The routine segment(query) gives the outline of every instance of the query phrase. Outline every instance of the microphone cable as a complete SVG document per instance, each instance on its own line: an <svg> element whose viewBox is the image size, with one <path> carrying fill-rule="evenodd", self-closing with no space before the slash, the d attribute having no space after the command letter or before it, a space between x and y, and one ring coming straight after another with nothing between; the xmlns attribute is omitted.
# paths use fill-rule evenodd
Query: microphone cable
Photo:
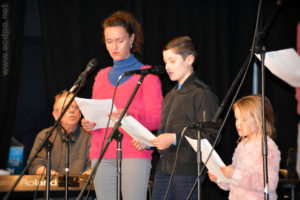
<svg viewBox="0 0 300 200"><path fill-rule="evenodd" d="M183 136L185 134L187 127L184 127L184 129L182 131L180 139L178 143L178 145L176 151L175 157L174 164L172 171L170 175L170 178L167 189L164 199L165 200L167 199L169 192L171 184L174 174L177 164L178 157L179 147L180 147Z"/></svg>
<svg viewBox="0 0 300 200"><path fill-rule="evenodd" d="M101 151L100 156L103 150L104 144L105 139L106 139L109 126L111 119L111 117L113 109L114 102L117 89L118 86L120 82L123 77L121 74L118 79L117 83L115 87L112 99L111 109L110 110L109 117L107 122L106 129L103 141L102 140Z"/></svg>

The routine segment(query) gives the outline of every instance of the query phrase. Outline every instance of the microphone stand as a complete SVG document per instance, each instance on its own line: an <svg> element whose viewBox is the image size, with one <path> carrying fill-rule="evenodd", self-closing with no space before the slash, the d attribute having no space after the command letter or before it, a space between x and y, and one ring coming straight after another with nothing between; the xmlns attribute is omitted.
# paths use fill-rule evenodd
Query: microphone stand
<svg viewBox="0 0 300 200"><path fill-rule="evenodd" d="M264 189L264 198L265 200L269 200L268 171L268 165L267 161L268 153L266 129L265 112L265 64L264 66L266 49L263 44L264 40L266 37L277 16L279 12L282 7L283 1L278 0L277 2L277 6L272 15L269 21L265 26L263 30L259 33L258 37L256 40L255 45L253 51L261 55L261 75L262 103L262 127L263 131L262 138L262 145L263 167Z"/></svg>
<svg viewBox="0 0 300 200"><path fill-rule="evenodd" d="M247 64L252 58L253 50L254 52L253 48L249 49L251 50L247 57L246 58L241 68L230 87L228 91L218 109L214 116L212 121L216 121L218 119L222 112L225 106L228 102L230 97L233 92L234 88L237 86L238 82L245 72L247 68ZM258 44L265 39L277 17L282 7L284 0L277 0L277 6L273 12L268 22L264 27L262 32L260 32L260 33L257 38L256 38L253 46L256 47L257 45Z"/></svg>
<svg viewBox="0 0 300 200"><path fill-rule="evenodd" d="M137 91L142 83L144 78L147 75L145 74L141 74L141 76L137 83L137 84L126 105L119 118L115 124L112 130L102 151L101 152L99 157L95 165L92 169L91 173L88 178L85 184L81 190L80 194L77 196L76 200L80 200L93 175L94 175L107 149L113 138L117 137L119 137L114 135L119 131L117 131L120 126L121 126L121 122L131 103ZM121 198L121 191L120 189L121 185L120 181L121 175L121 169L117 169L117 177L118 175L117 184L117 197L120 198ZM118 154L122 153L119 150L120 146L121 148L121 143L118 142L118 150L117 155ZM118 163L118 167L121 167L121 162L119 158Z"/></svg>
<svg viewBox="0 0 300 200"><path fill-rule="evenodd" d="M117 140L117 200L121 200L121 172L122 156L122 143L123 133L117 130L113 137Z"/></svg>
<svg viewBox="0 0 300 200"><path fill-rule="evenodd" d="M69 172L69 153L70 147L69 149L70 141L69 135L66 131L65 133L65 140L66 138L65 143L66 143L65 160L66 158L65 167L65 200L68 200L68 194Z"/></svg>
<svg viewBox="0 0 300 200"><path fill-rule="evenodd" d="M52 144L49 140L46 140L46 142L44 146L46 148L47 156L47 161L46 178L47 178L46 181L46 199L49 199L50 184L51 168L51 151L53 146L53 142Z"/></svg>
<svg viewBox="0 0 300 200"><path fill-rule="evenodd" d="M74 94L70 100L69 102L61 113L57 120L56 120L54 124L51 128L50 131L48 131L46 135L40 144L37 148L35 154L28 160L28 164L25 167L12 187L6 194L3 199L3 200L7 200L9 199L11 194L14 190L29 167L37 156L37 155L45 145L47 146L49 145L45 143L50 143L48 139L50 138L54 130L54 129L58 127L61 120L63 116L67 110L69 108L75 97L78 93L85 83L86 77L84 77L84 78L80 84L79 84L78 88L74 93ZM50 183L51 168L50 151L48 151L47 172L47 181L46 194L46 198L47 200L49 199Z"/></svg>
<svg viewBox="0 0 300 200"><path fill-rule="evenodd" d="M200 130L201 130L200 126L197 126L197 157L197 179L198 183L197 194L197 199L200 200L201 198L201 167L202 158L201 147L201 134ZM204 126L206 119L206 113L204 110L203 114L203 118L204 122L202 123ZM207 122L206 125L207 126L208 126Z"/></svg>
<svg viewBox="0 0 300 200"><path fill-rule="evenodd" d="M262 150L263 162L263 166L264 174L263 172L264 178L264 199L269 200L269 196L268 179L268 167L267 158L268 154L267 143L266 126L265 115L265 70L264 66L265 56L265 48L266 47L262 46L261 50L261 69L262 77L261 75L262 87L262 123L263 128L262 141Z"/></svg>
<svg viewBox="0 0 300 200"><path fill-rule="evenodd" d="M198 122L194 125L190 127L185 127L188 129L196 129L197 131L197 179L190 192L187 198L185 199L190 199L195 188L196 183L197 185L197 199L200 200L201 198L201 174L203 169L201 164L202 162L201 143L201 131L209 129L219 129L221 123L219 119L217 122L206 121L202 122ZM203 118L205 121L205 112Z"/></svg>
<svg viewBox="0 0 300 200"><path fill-rule="evenodd" d="M198 183L197 187L198 185L197 196L198 200L202 199L201 198L201 164L202 160L201 147L201 142L200 131L198 128L197 133L197 179Z"/></svg>

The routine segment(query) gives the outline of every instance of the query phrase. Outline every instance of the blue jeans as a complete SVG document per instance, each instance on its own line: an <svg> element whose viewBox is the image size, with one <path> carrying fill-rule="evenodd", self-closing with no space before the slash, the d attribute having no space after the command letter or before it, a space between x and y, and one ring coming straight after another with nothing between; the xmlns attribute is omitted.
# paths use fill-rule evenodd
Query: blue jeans
<svg viewBox="0 0 300 200"><path fill-rule="evenodd" d="M176 175L174 174L171 184L167 200L185 200L189 194L197 177L198 176L194 176ZM152 200L163 200L167 190L168 184L171 176L160 171L156 171L154 179L153 191L152 196ZM190 199L191 200L196 200L197 198L197 187L195 187L195 188ZM205 181L202 177L201 182Z"/></svg>

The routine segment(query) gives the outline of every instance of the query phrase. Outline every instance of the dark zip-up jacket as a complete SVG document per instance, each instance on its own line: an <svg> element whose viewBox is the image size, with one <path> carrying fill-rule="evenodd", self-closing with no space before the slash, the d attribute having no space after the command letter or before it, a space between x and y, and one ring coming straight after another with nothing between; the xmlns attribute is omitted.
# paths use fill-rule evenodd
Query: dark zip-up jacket
<svg viewBox="0 0 300 200"><path fill-rule="evenodd" d="M186 80L183 84L180 90L177 89L177 85L165 96L162 107L161 123L157 134L168 133L176 133L176 145L172 145L168 148L159 152L160 156L156 169L165 173L170 174L173 168L177 146L179 143L182 131L183 131L184 127L189 127L194 125L198 122L206 121L210 121L213 117L218 107L218 100L207 85L197 78L193 72ZM180 145L175 174L182 175L197 175L197 164L196 160L197 158L196 153L188 142L185 137L183 137ZM216 138L217 130L203 130L201 133L201 139L205 138L212 144ZM192 138L197 139L197 131L192 129L187 129L184 135Z"/></svg>

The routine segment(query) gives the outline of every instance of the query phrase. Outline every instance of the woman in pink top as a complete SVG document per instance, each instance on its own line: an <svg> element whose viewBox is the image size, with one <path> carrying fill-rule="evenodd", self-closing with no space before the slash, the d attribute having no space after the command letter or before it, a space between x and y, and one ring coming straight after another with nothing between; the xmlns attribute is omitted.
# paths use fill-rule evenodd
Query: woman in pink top
<svg viewBox="0 0 300 200"><path fill-rule="evenodd" d="M226 178L231 178L234 183L231 184L222 182L211 172L208 172L210 180L217 183L220 188L224 190L230 190L229 196L229 200L260 200L264 199L264 182L263 167L262 144L262 107L261 102L262 100L261 95L250 95L242 98L235 103L233 107L236 121L235 123L239 136L240 136L238 145L234 153L231 165L220 168ZM265 109L266 127L268 151L268 155L267 159L268 165L269 199L273 200L277 199L276 189L278 183L279 175L280 152L276 144L271 138L275 133L275 129L273 123L273 111L269 100L266 97L265 102Z"/></svg>
<svg viewBox="0 0 300 200"><path fill-rule="evenodd" d="M130 13L123 11L118 11L106 18L103 24L105 45L114 63L112 67L108 67L100 70L95 78L92 95L92 99L112 99L116 84L119 76L125 72L150 67L137 60L134 54L140 53L143 40L142 30L140 25ZM122 200L142 200L147 198L147 193L148 183L151 167L151 157L152 151L146 149L138 150L134 147L135 141L124 131L120 128L119 130L123 133L122 145L121 184ZM159 127L160 120L162 99L161 84L159 77L154 75L147 75L141 85L131 103L126 114L132 116L149 130L155 130ZM102 200L109 200L116 199L117 177L117 165L116 160L117 140L112 140L98 168L94 181L97 199ZM140 75L134 75L132 76L125 76L121 81L117 90L114 103L118 110L112 113L112 117L118 119L129 99L138 82ZM93 130L96 124L83 119L81 124L84 128L92 133L90 153L90 157L93 167L100 155L101 149L107 141L107 137L110 135L112 128L109 128L105 137L106 128Z"/></svg>

